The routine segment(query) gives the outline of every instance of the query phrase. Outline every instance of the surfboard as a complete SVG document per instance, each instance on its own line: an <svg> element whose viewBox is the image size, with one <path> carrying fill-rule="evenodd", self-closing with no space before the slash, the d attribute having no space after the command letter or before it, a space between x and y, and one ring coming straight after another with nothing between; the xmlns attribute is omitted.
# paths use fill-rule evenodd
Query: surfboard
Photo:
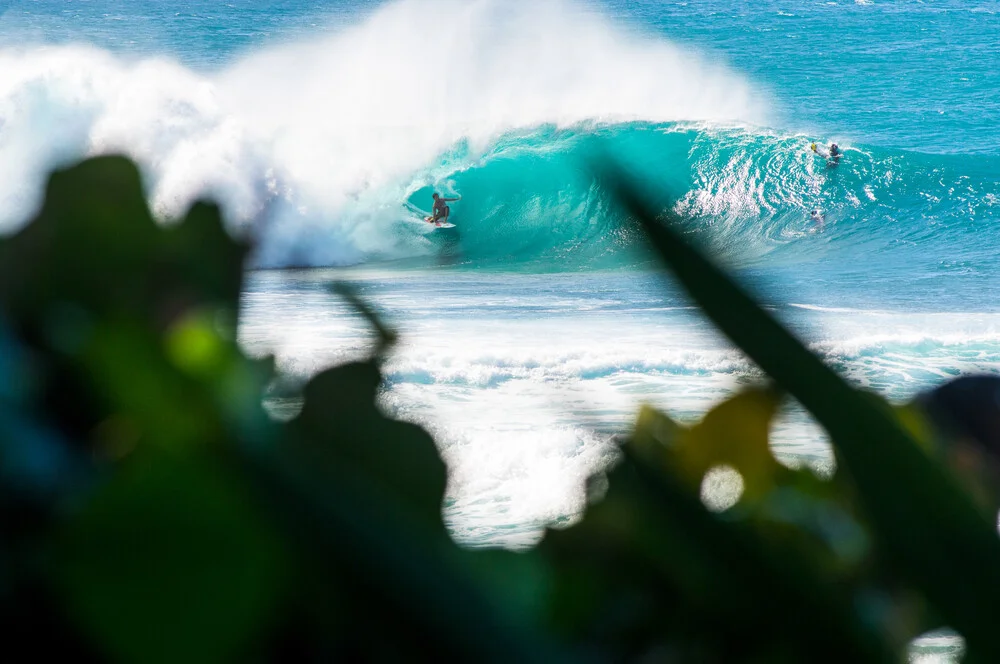
<svg viewBox="0 0 1000 664"><path fill-rule="evenodd" d="M446 222L438 222L433 224L437 228L454 228L456 225ZM424 218L426 222L431 223L433 222L433 216L425 216Z"/></svg>

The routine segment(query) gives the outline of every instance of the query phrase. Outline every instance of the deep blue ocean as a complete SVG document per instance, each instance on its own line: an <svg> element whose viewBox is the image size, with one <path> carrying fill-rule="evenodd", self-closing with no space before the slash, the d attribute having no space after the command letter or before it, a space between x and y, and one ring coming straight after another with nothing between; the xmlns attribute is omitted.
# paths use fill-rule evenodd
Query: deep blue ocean
<svg viewBox="0 0 1000 664"><path fill-rule="evenodd" d="M722 340L654 266L589 168L594 154L612 153L682 217L688 236L708 247L843 375L898 402L963 372L1000 371L1000 47L1000 1L884 0L775 2L620 0L597 2L401 0L397 2L84 0L12 0L0 16L0 230L15 230L33 210L48 170L90 154L125 151L142 165L153 209L167 221L201 195L220 200L234 232L251 234L259 241L244 298L241 341L254 354L275 353L282 367L302 376L365 352L371 335L325 288L332 279L349 279L403 332L404 344L389 366L383 407L432 430L452 471L445 513L455 539L471 545L530 546L545 524L571 522L584 508L582 481L614 460L613 434L627 430L640 402L654 402L682 419L691 419L740 385L761 378L755 368ZM775 450L783 460L829 468L832 461L823 437L803 411L791 407L775 430ZM455 230L434 230L420 220L434 191L462 197L451 206ZM839 144L844 156L834 163L810 148ZM296 403L270 400L275 417L295 413Z"/></svg>

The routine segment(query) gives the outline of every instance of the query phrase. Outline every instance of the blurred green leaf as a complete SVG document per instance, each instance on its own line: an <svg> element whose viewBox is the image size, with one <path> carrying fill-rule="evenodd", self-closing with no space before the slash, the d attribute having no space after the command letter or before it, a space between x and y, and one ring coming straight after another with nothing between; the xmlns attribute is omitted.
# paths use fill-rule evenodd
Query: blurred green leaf
<svg viewBox="0 0 1000 664"><path fill-rule="evenodd" d="M431 436L418 425L394 420L380 409L381 365L397 337L348 285L333 286L374 327L379 340L369 360L328 369L305 384L301 411L279 424L268 420L260 403L266 385L288 381L275 373L273 360L250 361L235 344L235 327L247 245L228 236L216 206L197 203L178 224L157 225L148 212L135 166L121 158L98 158L54 174L38 218L0 244L0 514L0 597L32 598L51 584L64 605L36 601L25 624L52 632L51 644L76 630L58 618L67 609L84 633L77 643L98 642L110 659L126 662L311 661L694 661L703 662L894 661L903 643L934 620L945 620L968 637L970 660L993 661L1000 651L990 629L999 581L996 533L941 464L925 413L911 408L894 412L878 397L850 389L715 267L649 214L651 207L613 175L610 179L659 251L718 325L831 432L841 464L830 480L779 465L768 447L768 431L780 400L777 389L746 389L685 428L651 407L644 409L603 499L572 527L550 532L532 552L460 551L449 538L440 515L447 474ZM707 510L698 495L707 470L730 465L743 477L744 498L722 514Z"/></svg>
<svg viewBox="0 0 1000 664"><path fill-rule="evenodd" d="M758 500L773 488L775 475L781 467L773 457L768 442L771 421L780 403L780 398L774 391L761 389L748 389L724 401L709 411L699 423L689 428L653 420L667 417L646 407L641 411L635 434L635 445L645 445L644 435L655 435L661 443L668 443L674 462L695 487L699 487L707 471L718 466L729 466L739 472L744 482L744 495L751 500Z"/></svg>
<svg viewBox="0 0 1000 664"><path fill-rule="evenodd" d="M830 433L839 461L852 480L876 534L894 564L933 601L947 621L968 639L970 657L1000 661L1000 640L993 626L993 617L1000 614L1000 546L994 524L976 507L947 471L932 461L892 414L889 408L854 390L811 353L714 264L690 246L670 225L657 221L658 213L619 171L608 170L604 177L646 232L654 248L710 319L782 387L802 403Z"/></svg>
<svg viewBox="0 0 1000 664"><path fill-rule="evenodd" d="M36 358L38 409L52 420L67 454L89 466L97 483L48 506L48 568L76 620L116 659L126 661L232 661L245 655L251 641L274 643L291 634L295 644L337 657L363 652L376 659L401 659L405 654L436 662L450 654L480 661L549 660L555 651L511 610L529 600L528 584L499 602L482 589L499 579L529 579L523 568L498 564L494 580L449 540L440 516L446 472L429 435L418 426L389 419L378 409L379 362L396 337L351 290L340 290L378 331L380 340L372 359L322 372L305 387L303 412L284 425L266 419L260 398L273 377L273 361L250 361L235 344L235 325L247 247L227 236L216 206L197 203L179 224L158 226L148 212L135 166L122 158L98 158L53 174L39 216L13 237L0 239L0 310L11 319L12 336ZM296 620L270 620L280 598ZM272 531L259 508L280 519L281 536ZM286 548L295 554L296 574L287 574Z"/></svg>
<svg viewBox="0 0 1000 664"><path fill-rule="evenodd" d="M788 548L785 541L763 536L750 524L711 513L703 505L681 469L665 467L665 450L656 451L648 442L628 445L624 462L609 475L610 487L605 500L588 510L583 522L564 531L549 531L539 550L556 562L557 578L553 622L576 638L586 640L597 630L610 630L601 639L602 646L615 648L610 659L637 658L663 646L679 650L681 661L724 662L779 661L808 661L819 653L829 661L888 662L896 660L878 624L860 619L855 613L850 589L843 586L810 556L815 550ZM615 617L625 610L632 613L620 624Z"/></svg>
<svg viewBox="0 0 1000 664"><path fill-rule="evenodd" d="M365 652L369 657L390 647L412 661L563 662L566 656L533 628L533 624L510 611L511 605L484 592L490 586L477 579L478 574L498 573L497 579L503 578L503 569L486 572L476 567L447 537L442 527L430 523L393 493L391 485L382 479L373 480L349 465L333 464L320 470L286 457L249 449L245 460L297 546L310 560L318 555L321 568L309 578L310 613L336 612L327 620L341 627L341 632L324 635L344 643L333 643L333 649Z"/></svg>
<svg viewBox="0 0 1000 664"><path fill-rule="evenodd" d="M274 617L287 575L287 558L270 524L262 519L247 490L228 468L200 454L175 455L151 447L137 453L93 495L81 511L67 523L53 542L52 572L75 616L88 627L115 660L126 662L211 662L232 661L247 648Z"/></svg>
<svg viewBox="0 0 1000 664"><path fill-rule="evenodd" d="M378 352L371 360L346 364L321 372L304 386L302 411L285 425L280 458L247 454L248 463L272 490L271 503L282 510L282 522L305 549L319 550L335 570L316 577L330 576L329 589L313 588L311 593L317 606L350 605L348 642L361 638L371 649L371 628L383 619L393 625L393 634L379 633L380 647L393 644L405 651L419 651L422 662L456 658L474 661L560 661L560 651L535 631L522 612L531 595L529 576L540 570L525 559L516 564L512 553L480 556L459 551L446 533L441 514L447 472L430 435L420 427L386 417L376 405L381 382ZM396 336L379 322L376 329L386 345ZM379 321L367 307L359 312L371 321ZM496 592L498 583L508 583L505 594Z"/></svg>
<svg viewBox="0 0 1000 664"><path fill-rule="evenodd" d="M343 298L373 327L377 334L378 342L373 353L375 357L383 357L398 340L397 334L391 329L383 324L379 317L358 295L354 287L347 282L337 282L330 287L332 292Z"/></svg>
<svg viewBox="0 0 1000 664"><path fill-rule="evenodd" d="M379 411L375 401L382 377L375 361L350 363L326 370L312 379L304 389L304 404L301 413L287 425L287 445L313 472L346 472L384 493L387 500L433 531L444 535L441 511L446 479L446 469L438 454L432 438L420 427L388 418Z"/></svg>

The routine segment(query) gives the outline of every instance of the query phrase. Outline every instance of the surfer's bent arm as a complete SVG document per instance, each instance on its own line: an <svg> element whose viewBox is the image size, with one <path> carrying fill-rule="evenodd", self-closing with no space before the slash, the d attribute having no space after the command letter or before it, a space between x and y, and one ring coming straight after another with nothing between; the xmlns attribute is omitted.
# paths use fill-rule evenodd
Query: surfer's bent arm
<svg viewBox="0 0 1000 664"><path fill-rule="evenodd" d="M442 200L445 202L454 202L460 200L460 197L456 198L443 198Z"/></svg>

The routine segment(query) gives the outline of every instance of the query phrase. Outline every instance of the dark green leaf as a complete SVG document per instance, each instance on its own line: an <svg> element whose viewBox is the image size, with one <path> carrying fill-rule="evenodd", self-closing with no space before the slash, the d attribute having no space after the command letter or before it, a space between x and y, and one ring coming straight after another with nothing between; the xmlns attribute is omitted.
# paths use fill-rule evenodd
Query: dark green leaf
<svg viewBox="0 0 1000 664"><path fill-rule="evenodd" d="M936 604L947 621L968 639L970 653L979 653L1000 661L1000 640L994 627L994 617L1000 615L1000 544L994 524L978 510L949 473L929 458L916 441L903 429L888 407L855 390L822 363L722 271L689 244L668 225L657 220L659 214L619 171L608 171L605 178L641 224L654 248L694 299L722 331L781 386L802 403L830 433L839 461L850 475L878 537L896 566Z"/></svg>
<svg viewBox="0 0 1000 664"><path fill-rule="evenodd" d="M199 454L174 455L151 447L133 455L127 464L97 492L54 541L53 573L72 612L118 662L234 662L238 654L250 645L275 614L287 573L285 556L279 542L242 485L228 469Z"/></svg>

